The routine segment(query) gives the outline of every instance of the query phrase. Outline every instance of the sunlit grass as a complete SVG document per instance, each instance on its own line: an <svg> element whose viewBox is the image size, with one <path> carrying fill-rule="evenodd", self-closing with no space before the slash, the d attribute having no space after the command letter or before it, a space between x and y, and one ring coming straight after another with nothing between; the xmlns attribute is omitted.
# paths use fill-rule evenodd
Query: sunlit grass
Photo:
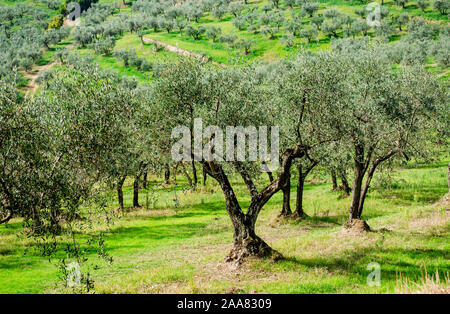
<svg viewBox="0 0 450 314"><path fill-rule="evenodd" d="M425 268L429 273L438 272L443 279L450 270L449 216L444 205L433 205L448 191L446 161L432 167L423 167L399 170L391 174L392 179L388 181L377 178L367 200L363 216L375 232L359 237L345 237L338 232L347 218L349 199L341 197L340 193L331 191L323 176L313 178L305 187L305 211L310 217L302 222L275 220L281 208L282 195L278 194L265 206L257 225L257 233L287 258L279 262L250 260L239 271L222 262L232 243L232 229L224 208L224 201L219 187L210 179L206 187L200 186L197 191L188 191L184 177L178 177L179 186L175 194L173 186L160 187L160 179L151 176L148 189L140 192L141 209L132 209L132 181L127 179L125 191L126 214L115 222L106 235L108 252L115 259L111 265L95 257L95 252L91 252L90 263L101 266L92 273L96 281L96 291L107 293L150 293L173 292L197 293L208 292L325 293L378 293L395 292L398 287L398 274L414 282L423 277ZM47 292L62 291L56 267L33 250L24 251L32 245L31 240L18 236L20 221L15 219L11 224L0 226L0 292ZM366 285L367 265L373 262L380 263L382 280L380 287ZM237 195L245 206L249 201L245 186L234 176L233 181ZM111 194L110 209L117 208L115 195ZM295 176L292 183L292 206L295 198ZM101 223L93 232L107 229Z"/></svg>

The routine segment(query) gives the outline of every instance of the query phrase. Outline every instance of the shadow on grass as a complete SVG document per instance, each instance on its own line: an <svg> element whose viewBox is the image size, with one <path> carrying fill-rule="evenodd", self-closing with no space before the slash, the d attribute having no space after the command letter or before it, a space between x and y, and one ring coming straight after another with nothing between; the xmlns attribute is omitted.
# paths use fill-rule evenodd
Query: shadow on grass
<svg viewBox="0 0 450 314"><path fill-rule="evenodd" d="M154 216L140 215L134 215L129 217L125 217L125 219L133 220L138 219L146 219L154 221L157 221L175 218L187 218L207 216L216 215L221 215L226 213L225 208L225 202L218 201L214 202L195 204L189 204L181 206L176 209L177 213L173 215L169 216L165 215ZM153 211L150 208L149 211Z"/></svg>

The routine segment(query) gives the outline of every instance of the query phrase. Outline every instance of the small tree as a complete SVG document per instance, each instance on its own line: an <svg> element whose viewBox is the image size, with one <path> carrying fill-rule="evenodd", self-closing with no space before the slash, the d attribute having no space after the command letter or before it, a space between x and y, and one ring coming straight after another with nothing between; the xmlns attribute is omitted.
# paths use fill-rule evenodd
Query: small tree
<svg viewBox="0 0 450 314"><path fill-rule="evenodd" d="M239 17L235 17L232 21L233 26L240 30L244 29L247 23L247 19L243 16L237 16Z"/></svg>
<svg viewBox="0 0 450 314"><path fill-rule="evenodd" d="M211 40L214 44L218 38L221 34L222 33L222 29L220 27L216 26L211 26L206 29L206 37Z"/></svg>
<svg viewBox="0 0 450 314"><path fill-rule="evenodd" d="M336 37L338 37L337 33L342 27L343 23L341 19L339 18L334 18L330 20L325 20L322 24L321 29L323 33L329 35L331 39L331 36Z"/></svg>
<svg viewBox="0 0 450 314"><path fill-rule="evenodd" d="M408 2L408 0L394 0L394 1L397 5L403 7L401 8L405 9Z"/></svg>
<svg viewBox="0 0 450 314"><path fill-rule="evenodd" d="M244 54L247 55L249 55L251 50L251 48L254 44L254 42L253 40L241 38L235 43L236 47L237 47L244 50Z"/></svg>
<svg viewBox="0 0 450 314"><path fill-rule="evenodd" d="M98 40L94 43L92 45L94 50L96 54L104 54L105 56L109 56L111 55L115 45L115 40L112 36L107 38L103 38Z"/></svg>
<svg viewBox="0 0 450 314"><path fill-rule="evenodd" d="M311 17L313 17L314 13L318 11L319 7L319 3L315 2L308 2L310 1L303 3L302 10L304 11Z"/></svg>
<svg viewBox="0 0 450 314"><path fill-rule="evenodd" d="M417 5L424 13L426 9L429 5L430 4L428 0L419 0L417 1Z"/></svg>
<svg viewBox="0 0 450 314"><path fill-rule="evenodd" d="M245 8L245 4L244 6L243 4L238 2L233 2L235 3L231 3L228 8L228 12L234 16L235 18L242 13L242 12Z"/></svg>
<svg viewBox="0 0 450 314"><path fill-rule="evenodd" d="M318 37L319 33L316 25L312 24L309 28L302 29L299 34L301 38L305 38L309 44L312 40L314 40Z"/></svg>
<svg viewBox="0 0 450 314"><path fill-rule="evenodd" d="M206 29L202 26L201 26L197 28L190 25L186 28L186 34L189 36L193 36L191 37L195 40L200 40L202 33L203 35L206 31Z"/></svg>
<svg viewBox="0 0 450 314"><path fill-rule="evenodd" d="M450 2L447 0L435 0L433 3L433 8L438 11L443 15L447 14L447 12L450 8Z"/></svg>
<svg viewBox="0 0 450 314"><path fill-rule="evenodd" d="M402 31L402 26L408 24L409 20L409 15L405 12L403 13L402 13L398 16L393 17L393 21L398 24L399 31Z"/></svg>

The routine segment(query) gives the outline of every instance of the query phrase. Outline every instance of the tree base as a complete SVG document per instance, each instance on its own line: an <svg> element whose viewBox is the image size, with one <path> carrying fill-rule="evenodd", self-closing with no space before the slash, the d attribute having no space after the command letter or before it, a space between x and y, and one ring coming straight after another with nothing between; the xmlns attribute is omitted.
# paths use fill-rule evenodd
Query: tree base
<svg viewBox="0 0 450 314"><path fill-rule="evenodd" d="M258 237L254 238L248 238L243 240L242 243L235 244L235 245L226 257L224 262L234 262L239 265L248 257L265 258L269 258L276 262L284 257L280 253L273 249L266 243Z"/></svg>
<svg viewBox="0 0 450 314"><path fill-rule="evenodd" d="M366 232L370 232L371 230L369 226L366 221L358 219L351 219L344 225L343 232L349 234L362 234Z"/></svg>
<svg viewBox="0 0 450 314"><path fill-rule="evenodd" d="M289 219L292 215L292 213L289 213L281 212L277 217L276 219L278 220Z"/></svg>
<svg viewBox="0 0 450 314"><path fill-rule="evenodd" d="M309 217L308 215L304 213L300 214L298 212L294 212L294 213L291 217L293 218L291 219L298 220L303 220L307 218L308 217Z"/></svg>

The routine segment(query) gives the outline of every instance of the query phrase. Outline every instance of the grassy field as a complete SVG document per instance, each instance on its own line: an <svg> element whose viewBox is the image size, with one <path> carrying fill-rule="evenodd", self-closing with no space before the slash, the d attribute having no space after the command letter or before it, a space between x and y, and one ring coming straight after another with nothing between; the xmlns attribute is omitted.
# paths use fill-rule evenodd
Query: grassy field
<svg viewBox="0 0 450 314"><path fill-rule="evenodd" d="M368 198L363 216L374 231L363 236L346 236L339 232L347 217L348 198L342 198L339 192L331 192L331 187L322 176L312 177L306 187L305 210L310 217L304 221L277 221L276 217L281 208L281 193L277 194L264 208L257 225L257 233L285 256L284 260L274 263L267 260L251 260L238 269L222 261L232 244L232 229L224 208L224 201L220 189L212 180L195 192L183 190L183 178L179 178L179 186L177 191L178 207L174 206L175 195L172 187L160 187L155 180L150 190L141 192L140 199L143 209L130 209L122 218L116 219L106 238L107 251L115 259L111 265L97 258L94 251L88 252L91 274L95 280L95 293L188 293L225 292L248 293L384 293L401 292L402 282L408 279L410 289L420 289L411 282L419 282L437 271L443 283L450 272L450 243L448 239L450 228L449 203L438 202L447 191L447 157L445 161L431 165L398 170L390 176L390 180L378 178ZM30 239L18 235L21 228L21 221L16 220L0 227L0 293L16 293L71 292L63 287L58 276L57 259L49 260L34 250ZM366 285L367 265L373 261L381 265L381 287ZM129 182L125 192L126 205L131 206L132 191ZM247 201L245 186L240 184L237 193L243 201ZM104 224L91 232L106 230ZM111 210L116 206L112 199ZM58 258L63 257L63 252L59 252Z"/></svg>

